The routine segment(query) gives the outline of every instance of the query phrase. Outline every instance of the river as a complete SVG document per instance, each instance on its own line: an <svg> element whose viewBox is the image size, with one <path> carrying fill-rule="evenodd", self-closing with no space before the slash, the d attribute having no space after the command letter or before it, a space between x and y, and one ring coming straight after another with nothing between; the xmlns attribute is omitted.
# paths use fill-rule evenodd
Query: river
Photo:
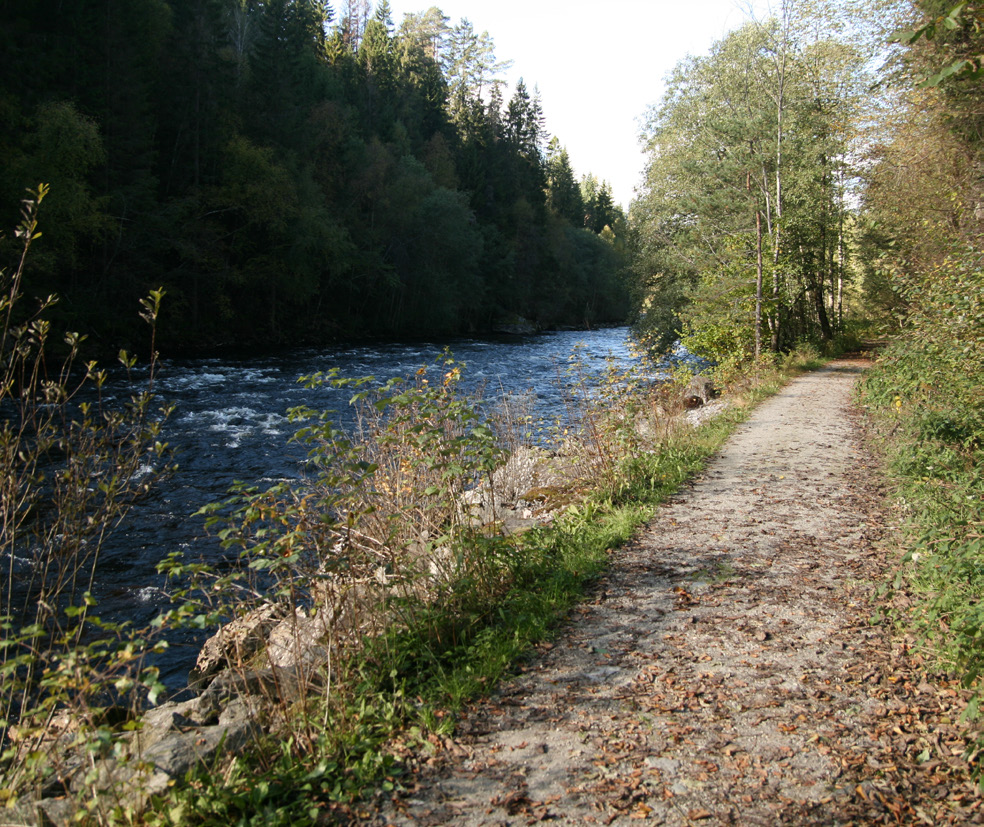
<svg viewBox="0 0 984 827"><path fill-rule="evenodd" d="M176 407L165 428L164 438L175 451L178 470L135 507L105 548L99 569L97 598L102 616L131 619L138 626L148 622L168 605L165 581L154 567L169 553L179 549L189 558L217 561L221 552L216 542L205 534L202 517L193 516L199 507L223 498L235 480L261 486L300 477L306 451L289 440L296 426L287 420L286 410L299 405L338 410L338 420L345 422L347 393L323 389L307 390L297 377L335 368L345 377L372 375L380 380L411 375L433 362L447 347L464 368L464 390L484 389L484 397L528 394L534 405L533 415L551 422L564 417L569 392L561 377L575 348L588 371L603 371L609 358L623 366L637 361L626 328L422 343L357 345L293 350L272 355L243 358L224 357L162 361L155 391ZM191 636L171 640L171 651L159 661L164 682L173 689L182 686L200 641ZM120 385L116 390L121 397L128 389Z"/></svg>

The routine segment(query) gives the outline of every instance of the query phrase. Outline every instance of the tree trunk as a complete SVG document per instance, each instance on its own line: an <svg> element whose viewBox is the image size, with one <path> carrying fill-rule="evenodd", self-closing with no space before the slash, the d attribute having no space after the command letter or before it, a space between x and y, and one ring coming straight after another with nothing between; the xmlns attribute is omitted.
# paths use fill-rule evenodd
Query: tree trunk
<svg viewBox="0 0 984 827"><path fill-rule="evenodd" d="M755 310L755 358L757 362L761 355L762 325L762 297L763 275L762 231L761 210L757 210L756 215L757 245L756 301Z"/></svg>
<svg viewBox="0 0 984 827"><path fill-rule="evenodd" d="M821 270L816 276L813 287L814 299L814 304L820 329L821 337L823 341L828 342L833 339L833 335L826 307L824 296L824 285L825 281L823 272Z"/></svg>

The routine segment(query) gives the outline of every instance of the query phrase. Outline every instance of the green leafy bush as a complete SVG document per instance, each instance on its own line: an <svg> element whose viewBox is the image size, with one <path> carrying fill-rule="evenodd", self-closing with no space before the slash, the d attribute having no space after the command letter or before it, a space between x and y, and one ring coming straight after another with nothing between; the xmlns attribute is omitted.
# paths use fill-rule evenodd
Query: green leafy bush
<svg viewBox="0 0 984 827"><path fill-rule="evenodd" d="M863 384L863 397L875 413L875 422L884 436L907 522L908 542L898 583L912 589L919 599L909 620L936 646L941 658L960 672L965 683L980 696L984 671L984 478L984 385L984 263L975 243L960 247L924 277L904 280L899 289L910 308L906 331L890 346Z"/></svg>

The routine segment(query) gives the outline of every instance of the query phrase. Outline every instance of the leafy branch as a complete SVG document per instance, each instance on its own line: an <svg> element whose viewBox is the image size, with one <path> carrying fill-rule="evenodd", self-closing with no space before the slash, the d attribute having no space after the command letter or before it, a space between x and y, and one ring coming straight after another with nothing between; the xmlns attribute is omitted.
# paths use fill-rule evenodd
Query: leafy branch
<svg viewBox="0 0 984 827"><path fill-rule="evenodd" d="M937 16L922 26L916 28L897 31L889 38L889 42L912 46L922 38L928 41L932 41L949 32L968 31L976 34L981 31L984 9L964 3L959 3L950 9L946 14ZM984 52L958 58L923 79L918 85L922 88L933 88L957 78L976 80L984 79Z"/></svg>

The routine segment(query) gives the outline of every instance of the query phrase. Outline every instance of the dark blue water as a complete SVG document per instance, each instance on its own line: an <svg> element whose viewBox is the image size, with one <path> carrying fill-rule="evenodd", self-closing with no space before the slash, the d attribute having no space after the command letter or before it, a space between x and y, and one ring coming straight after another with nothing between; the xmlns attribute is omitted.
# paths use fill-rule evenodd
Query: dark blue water
<svg viewBox="0 0 984 827"><path fill-rule="evenodd" d="M637 362L625 328L431 343L364 345L299 350L261 357L163 361L154 390L177 407L166 425L164 437L175 451L179 470L136 507L107 546L100 564L98 601L101 615L128 617L138 626L148 622L167 606L166 584L154 567L172 551L181 551L190 559L218 560L222 554L215 540L206 536L202 517L192 516L202 506L222 499L235 480L261 486L301 477L306 452L303 447L289 442L296 425L287 421L286 410L299 405L338 410L336 421L352 421L347 402L351 392L304 388L297 377L336 368L347 377L373 375L380 380L409 376L426 365L439 377L434 361L447 346L462 364L464 390L483 389L484 398L529 395L535 405L534 415L551 422L566 415L570 388L562 378L575 349L588 371L604 371L608 358L623 366ZM159 662L166 684L176 688L182 684L198 650L195 638L172 640L172 652Z"/></svg>

